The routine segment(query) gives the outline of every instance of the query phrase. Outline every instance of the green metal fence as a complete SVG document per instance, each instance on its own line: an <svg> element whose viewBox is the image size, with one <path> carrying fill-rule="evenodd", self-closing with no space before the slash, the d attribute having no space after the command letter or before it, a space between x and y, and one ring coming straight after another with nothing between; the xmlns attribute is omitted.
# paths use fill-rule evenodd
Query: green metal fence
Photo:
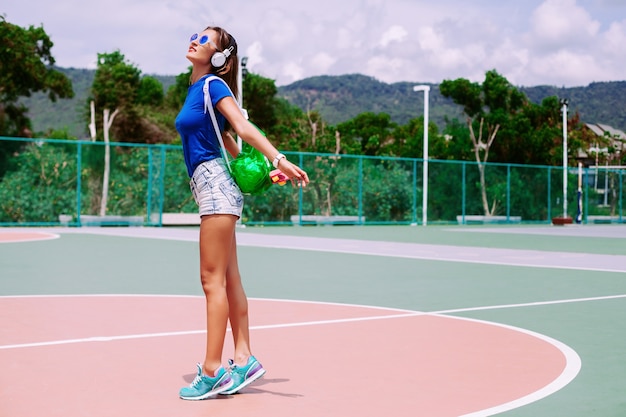
<svg viewBox="0 0 626 417"><path fill-rule="evenodd" d="M289 159L304 167L312 180L305 189L275 185L263 195L246 197L242 223L251 224L422 224L426 218L429 224L492 222L505 223L551 223L552 218L567 216L577 219L579 205L578 192L579 174L582 181L582 223L600 222L625 223L624 191L626 184L626 169L568 168L567 210L564 214L563 195L563 172L561 167L487 163L484 168L487 200L491 215L485 216L477 163L468 161L429 161L427 212L423 213L423 160L417 159L285 152ZM111 143L107 205L102 211L105 144L100 142L10 138L0 138L0 152L8 156L0 167L0 226L51 226L130 225L159 226L197 222L197 208L191 196L180 146Z"/></svg>

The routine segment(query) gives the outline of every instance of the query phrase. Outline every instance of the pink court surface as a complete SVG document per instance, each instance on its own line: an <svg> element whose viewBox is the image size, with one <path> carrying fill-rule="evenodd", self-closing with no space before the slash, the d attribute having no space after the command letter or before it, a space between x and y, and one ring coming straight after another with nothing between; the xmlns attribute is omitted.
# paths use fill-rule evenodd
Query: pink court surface
<svg viewBox="0 0 626 417"><path fill-rule="evenodd" d="M366 306L265 299L250 299L252 347L268 373L239 394L192 402L178 399L179 388L190 383L196 370L188 358L199 358L205 337L203 316L204 298L192 296L96 295L48 296L0 296L0 416L34 417L111 416L314 416L383 416L488 416L533 402L560 389L576 376L571 361L578 356L556 340L518 328L464 318ZM229 332L223 358L233 351ZM2 238L14 240L38 238L32 234Z"/></svg>

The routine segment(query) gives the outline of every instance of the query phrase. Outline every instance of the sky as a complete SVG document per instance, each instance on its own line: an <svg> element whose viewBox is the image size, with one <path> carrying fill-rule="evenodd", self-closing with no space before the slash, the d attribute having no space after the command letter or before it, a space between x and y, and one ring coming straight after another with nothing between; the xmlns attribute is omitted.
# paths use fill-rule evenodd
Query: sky
<svg viewBox="0 0 626 417"><path fill-rule="evenodd" d="M585 86L593 82L626 80L626 0L315 0L240 0L216 1L178 0L12 0L0 5L0 13L9 22L23 27L42 26L54 44L52 54L59 67L96 68L97 54L119 51L144 74L175 75L186 72L190 63L185 59L190 35L210 25L223 27L237 39L240 57L246 56L248 71L274 80L279 87L312 76L327 75L364 74L386 83L408 82L437 84L446 79L466 78L474 82L482 82L487 71L494 69L516 86L550 85L560 87Z"/></svg>

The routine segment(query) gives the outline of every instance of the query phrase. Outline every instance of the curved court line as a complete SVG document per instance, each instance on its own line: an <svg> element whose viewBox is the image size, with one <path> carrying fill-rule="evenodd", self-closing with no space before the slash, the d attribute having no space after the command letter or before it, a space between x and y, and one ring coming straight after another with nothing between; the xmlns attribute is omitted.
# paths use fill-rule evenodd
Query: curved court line
<svg viewBox="0 0 626 417"><path fill-rule="evenodd" d="M34 234L39 234L44 236L37 238L25 239L11 240L4 240L0 239L0 243L13 243L34 242L48 240L59 239L61 235L53 233L42 232L36 231L38 232L28 232ZM0 238L4 234L9 234L4 232L0 232ZM15 234L20 233L18 232L14 232Z"/></svg>
<svg viewBox="0 0 626 417"><path fill-rule="evenodd" d="M567 385L578 375L582 363L578 354L570 347L554 338L526 329L494 322L455 316L451 316L435 313L427 313L415 311L364 305L309 301L303 300L273 299L250 298L254 300L291 303L304 303L353 307L399 312L400 314L364 317L358 318L317 321L258 326L251 326L251 330L282 328L312 325L322 325L361 321L390 319L428 315L454 320L460 320L498 327L522 333L540 340L552 345L565 356L565 366L561 374L551 382L539 390L518 399L489 408L460 416L461 417L486 417L521 407L542 399L558 391ZM205 330L155 333L108 337L104 336L87 338L25 344L0 346L0 350L79 343L98 342L139 339L143 338L177 336L205 333ZM92 294L90 295L57 295L49 296L54 298L75 297L101 297L192 298L201 298L201 296L175 295L152 295L130 294L121 295L107 294L100 295ZM48 296L36 295L32 296L23 295L19 296L0 296L0 298L44 298Z"/></svg>
<svg viewBox="0 0 626 417"><path fill-rule="evenodd" d="M568 385L579 373L582 365L581 359L574 349L560 341L545 335L526 329L494 322L462 317L452 316L441 316L467 321L481 323L520 332L544 341L552 345L563 353L566 362L563 371L557 378L547 385L539 390L518 399L486 409L459 416L460 417L485 417L519 408L547 397L553 394Z"/></svg>

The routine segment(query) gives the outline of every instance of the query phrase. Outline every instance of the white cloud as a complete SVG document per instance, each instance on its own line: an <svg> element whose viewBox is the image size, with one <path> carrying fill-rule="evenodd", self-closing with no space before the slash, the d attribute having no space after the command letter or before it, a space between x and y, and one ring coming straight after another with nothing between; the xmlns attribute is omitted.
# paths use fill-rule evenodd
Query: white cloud
<svg viewBox="0 0 626 417"><path fill-rule="evenodd" d="M401 76L406 68L408 67L409 63L402 59L381 55L380 56L376 56L369 59L365 68L362 72L366 75L372 76L383 82L393 82L402 79Z"/></svg>
<svg viewBox="0 0 626 417"><path fill-rule="evenodd" d="M423 50L428 51L436 51L442 49L444 46L444 41L442 37L437 33L433 27L429 26L426 26L419 29L418 35L418 39L419 44Z"/></svg>
<svg viewBox="0 0 626 417"><path fill-rule="evenodd" d="M570 84L579 85L585 83L585 80L594 81L595 77L599 77L597 80L603 79L607 70L603 66L599 64L595 57L585 54L577 54L566 50L562 50L539 59L533 59L528 67L529 71L536 80L536 84L550 84L560 86L566 84L562 81L567 80ZM544 79L543 83L539 81Z"/></svg>
<svg viewBox="0 0 626 417"><path fill-rule="evenodd" d="M284 68L281 75L282 75L286 78L288 83L296 81L304 78L304 71L302 67L298 64L294 62L287 62L284 66Z"/></svg>
<svg viewBox="0 0 626 417"><path fill-rule="evenodd" d="M248 56L247 67L254 72L254 68L264 62L263 53L263 49L262 45L259 41L255 41L247 48L246 48L244 56Z"/></svg>
<svg viewBox="0 0 626 417"><path fill-rule="evenodd" d="M626 44L626 19L625 21L612 23L607 31L602 36L601 42L599 46L605 55L620 57L624 58L624 47Z"/></svg>
<svg viewBox="0 0 626 417"><path fill-rule="evenodd" d="M337 59L325 52L320 52L313 56L311 60L311 65L315 70L316 72L321 73L326 73L329 69L337 60Z"/></svg>
<svg viewBox="0 0 626 417"><path fill-rule="evenodd" d="M86 3L81 0L31 0L27 2L8 2L3 8L9 22L25 26L43 24L55 45L52 51L58 65L94 69L97 54L118 49L144 73L175 75L185 71L190 63L185 58L189 35L209 25L218 25L227 29L237 38L242 56L247 56L250 70L284 85L305 77L327 74L337 75L360 72L388 82L403 81L434 82L461 77L483 81L486 70L495 69L513 82L522 85L553 83L557 85L580 85L595 81L624 80L626 32L626 2L622 0L500 0L439 0L435 3L425 0L319 0L313 9L307 3L276 0L257 2L234 0L221 4L188 0L94 0ZM555 71L555 66L570 65L567 69Z"/></svg>
<svg viewBox="0 0 626 417"><path fill-rule="evenodd" d="M539 47L556 48L570 47L575 48L580 44L589 45L598 33L600 27L600 23L592 18L586 10L576 4L576 0L547 0L537 8L533 14L532 21L532 42Z"/></svg>
<svg viewBox="0 0 626 417"><path fill-rule="evenodd" d="M407 37L408 33L405 28L399 25L392 25L388 30L383 33L380 42L381 47L386 47L389 43L394 42L401 42Z"/></svg>

